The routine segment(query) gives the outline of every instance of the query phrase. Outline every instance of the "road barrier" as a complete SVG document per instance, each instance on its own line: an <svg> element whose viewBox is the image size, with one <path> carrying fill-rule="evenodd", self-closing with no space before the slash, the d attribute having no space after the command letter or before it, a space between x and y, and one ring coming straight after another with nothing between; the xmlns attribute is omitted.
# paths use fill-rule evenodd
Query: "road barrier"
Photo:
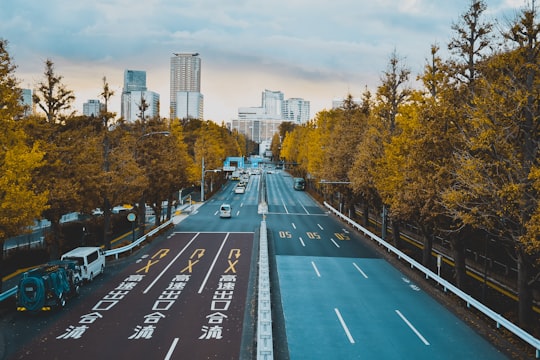
<svg viewBox="0 0 540 360"><path fill-rule="evenodd" d="M341 213L326 202L323 204L332 211L336 215L351 225L359 231L365 236L375 241L380 245L385 247L388 251L393 253L400 259L402 259L409 263L412 269L416 268L424 274L426 278L435 280L439 285L443 286L444 291L450 291L451 292L466 302L467 306L475 308L494 321L495 321L497 328L503 327L536 349L536 358L540 358L540 340L536 338L499 314L495 312L468 294L464 292L446 280L442 278L421 264L368 230Z"/></svg>
<svg viewBox="0 0 540 360"><path fill-rule="evenodd" d="M272 323L271 306L270 285L269 270L268 247L267 230L266 221L262 220L260 228L259 254L258 289L258 309L257 332L257 360L268 360L273 359L273 346Z"/></svg>
<svg viewBox="0 0 540 360"><path fill-rule="evenodd" d="M162 229L166 227L173 222L172 218L162 224L158 227L152 230L146 234L139 238L133 242L125 246L105 251L105 255L106 257L115 255L115 259L118 259L119 254L130 251L141 243L146 240L148 236L151 236L157 233Z"/></svg>

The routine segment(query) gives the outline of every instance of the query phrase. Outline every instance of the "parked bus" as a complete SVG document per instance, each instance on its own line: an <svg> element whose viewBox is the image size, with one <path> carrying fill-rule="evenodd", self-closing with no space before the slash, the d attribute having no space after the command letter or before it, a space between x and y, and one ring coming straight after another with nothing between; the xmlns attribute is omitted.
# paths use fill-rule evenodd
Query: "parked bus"
<svg viewBox="0 0 540 360"><path fill-rule="evenodd" d="M305 180L302 178L294 178L294 189L297 190L301 191L305 190Z"/></svg>

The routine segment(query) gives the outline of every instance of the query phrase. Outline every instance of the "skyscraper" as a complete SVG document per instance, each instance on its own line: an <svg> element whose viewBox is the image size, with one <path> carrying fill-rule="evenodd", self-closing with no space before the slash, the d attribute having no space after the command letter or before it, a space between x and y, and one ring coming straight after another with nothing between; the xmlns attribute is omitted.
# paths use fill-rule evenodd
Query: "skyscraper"
<svg viewBox="0 0 540 360"><path fill-rule="evenodd" d="M88 116L99 116L102 110L104 110L105 104L102 104L99 100L95 99L91 99L84 103L83 104L83 115Z"/></svg>
<svg viewBox="0 0 540 360"><path fill-rule="evenodd" d="M182 118L195 117L192 115L197 114L196 118L203 119L203 97L200 91L201 69L201 60L198 53L175 53L170 62L170 115L171 119L178 118ZM198 111L194 112L194 106Z"/></svg>
<svg viewBox="0 0 540 360"><path fill-rule="evenodd" d="M146 72L138 70L124 70L124 82L121 101L121 117L129 121L134 121L136 118L136 111L131 105L132 100L131 93L134 91L147 91L146 82Z"/></svg>

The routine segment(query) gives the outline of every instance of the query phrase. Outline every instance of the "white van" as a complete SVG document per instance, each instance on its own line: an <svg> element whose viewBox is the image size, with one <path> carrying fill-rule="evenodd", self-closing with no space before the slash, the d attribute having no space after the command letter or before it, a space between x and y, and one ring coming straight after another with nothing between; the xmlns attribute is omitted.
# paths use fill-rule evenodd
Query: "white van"
<svg viewBox="0 0 540 360"><path fill-rule="evenodd" d="M99 247L78 247L62 255L61 260L73 260L77 261L81 268L82 272L82 276L83 280L89 281L93 280L96 275L104 273L105 263L105 255L103 250Z"/></svg>
<svg viewBox="0 0 540 360"><path fill-rule="evenodd" d="M220 217L223 218L231 218L231 212L232 210L230 205L225 203L220 206Z"/></svg>

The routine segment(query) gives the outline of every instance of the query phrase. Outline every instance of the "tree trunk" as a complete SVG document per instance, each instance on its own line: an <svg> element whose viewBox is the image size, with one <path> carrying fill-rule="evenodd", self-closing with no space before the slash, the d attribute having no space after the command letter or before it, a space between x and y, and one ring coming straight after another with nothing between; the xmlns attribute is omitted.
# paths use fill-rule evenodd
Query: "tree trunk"
<svg viewBox="0 0 540 360"><path fill-rule="evenodd" d="M111 249L111 239L110 235L111 229L111 209L109 200L106 198L104 199L103 208L103 243L105 247L107 250Z"/></svg>
<svg viewBox="0 0 540 360"><path fill-rule="evenodd" d="M391 222L392 230L393 240L396 248L398 249L402 248L402 242L400 234L400 225L398 221L393 221Z"/></svg>
<svg viewBox="0 0 540 360"><path fill-rule="evenodd" d="M527 331L531 331L532 307L533 302L532 299L532 292L530 287L528 284L529 273L528 258L524 250L518 247L517 252L518 282L518 296L519 300L518 304L519 324L520 327Z"/></svg>
<svg viewBox="0 0 540 360"><path fill-rule="evenodd" d="M56 259L60 258L61 244L61 230L60 223L59 219L53 219L55 220L51 220L52 239L49 250L49 255L51 259Z"/></svg>
<svg viewBox="0 0 540 360"><path fill-rule="evenodd" d="M452 252L454 260L454 271L456 286L464 291L466 284L466 273L465 242L461 234L457 234L457 236L451 239Z"/></svg>
<svg viewBox="0 0 540 360"><path fill-rule="evenodd" d="M423 238L423 242L424 244L422 254L422 263L426 268L431 269L432 258L431 254L433 246L433 238L432 234L428 234L424 232L423 232L422 236Z"/></svg>
<svg viewBox="0 0 540 360"><path fill-rule="evenodd" d="M363 219L363 221L364 227L369 228L369 204L366 202L364 202Z"/></svg>

